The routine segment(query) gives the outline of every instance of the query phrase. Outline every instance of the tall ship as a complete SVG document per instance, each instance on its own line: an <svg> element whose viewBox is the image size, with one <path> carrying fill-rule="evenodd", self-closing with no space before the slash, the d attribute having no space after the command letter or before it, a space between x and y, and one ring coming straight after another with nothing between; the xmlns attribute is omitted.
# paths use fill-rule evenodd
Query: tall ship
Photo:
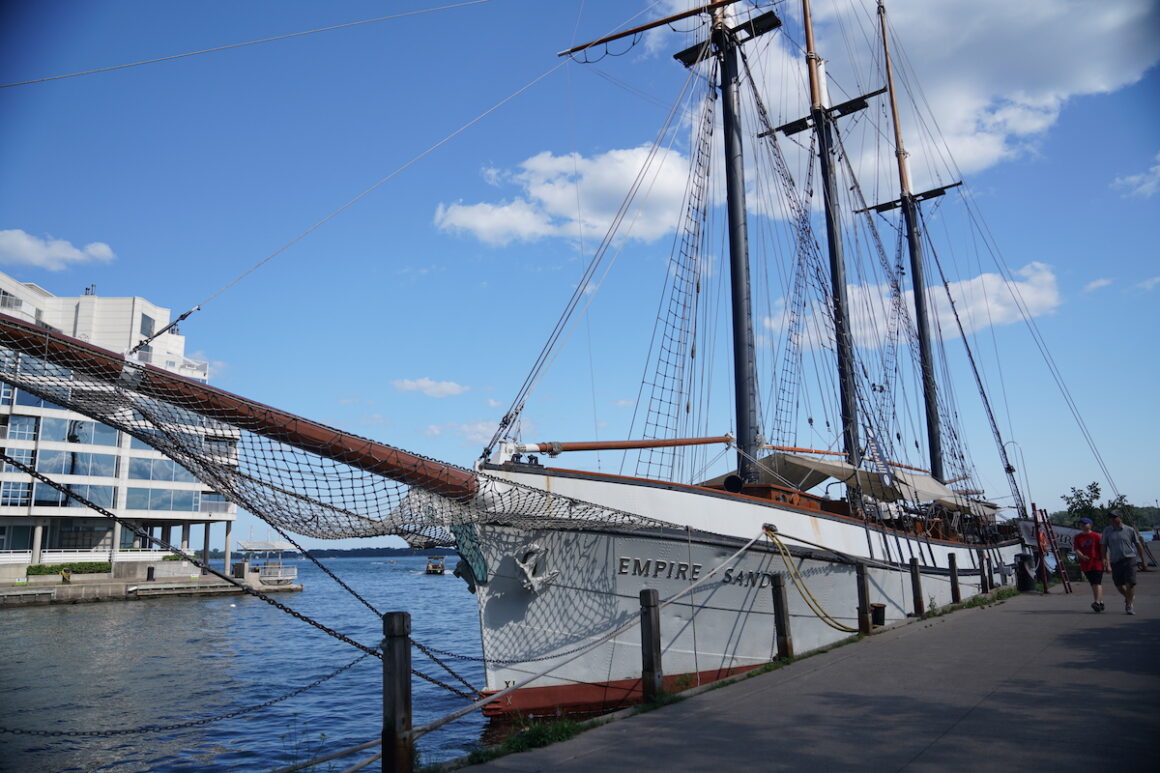
<svg viewBox="0 0 1160 773"><path fill-rule="evenodd" d="M642 590L658 591L664 675L671 690L701 684L768 663L779 653L772 587L784 579L794 648L801 653L840 641L858 630L859 608L875 604L887 623L917 613L912 569L919 570L924 605L944 605L1006 581L1022 543L998 521L967 452L947 383L944 344L968 342L952 298L937 300L935 288L949 286L933 248L922 207L959 185L950 179L912 190L885 8L877 5L878 85L833 100L807 0L793 10L801 56L785 78L752 68L751 52L785 32L779 13L732 0L721 0L570 49L562 54L582 61L666 26L688 30L691 45L676 53L674 65L687 73L678 101L542 354L477 463L468 469L322 425L14 318L0 316L0 379L128 433L163 452L235 503L283 532L327 539L398 535L417 547L453 546L461 557L456 571L477 600L491 716L614 709L640 698L641 634L636 627ZM661 143L679 132L688 176L657 313L631 437L619 440L529 440L522 430L529 397L618 245L617 228L633 226L636 200L657 183L659 163L673 156ZM1027 511L989 403L981 411L996 438L995 462L1011 487L1010 507L1018 517ZM782 121L770 107L788 100L770 90L801 75L805 101ZM584 453L624 452L616 473L585 469ZM875 166L846 126L870 132L889 163ZM859 599L859 573L868 577L868 598ZM982 383L968 349L966 371Z"/></svg>

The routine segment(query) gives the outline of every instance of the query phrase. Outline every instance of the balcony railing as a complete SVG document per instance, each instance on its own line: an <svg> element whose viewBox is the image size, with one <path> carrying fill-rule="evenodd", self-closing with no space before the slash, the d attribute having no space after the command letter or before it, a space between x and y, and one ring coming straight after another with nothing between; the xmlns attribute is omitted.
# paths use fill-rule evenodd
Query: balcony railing
<svg viewBox="0 0 1160 773"><path fill-rule="evenodd" d="M260 567L259 572L259 576L262 583L274 585L283 584L288 584L297 578L297 567L293 566L285 566L278 562L268 562Z"/></svg>
<svg viewBox="0 0 1160 773"><path fill-rule="evenodd" d="M27 563L31 562L32 550L0 550L0 564Z"/></svg>

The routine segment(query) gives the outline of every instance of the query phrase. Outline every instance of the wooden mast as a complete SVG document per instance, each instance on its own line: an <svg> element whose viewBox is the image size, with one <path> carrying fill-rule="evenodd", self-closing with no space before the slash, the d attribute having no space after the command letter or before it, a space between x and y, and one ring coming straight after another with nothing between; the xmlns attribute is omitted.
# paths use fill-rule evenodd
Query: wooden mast
<svg viewBox="0 0 1160 773"><path fill-rule="evenodd" d="M894 87L892 65L889 48L885 8L883 0L879 0L878 7L888 93L893 123L900 190L899 204L902 210L907 240L916 318L931 475L941 482L945 481L945 475L941 442L941 425L938 407L938 395L931 344L930 318L925 279L921 226L918 209L918 202L911 189L907 159L908 155L904 148L898 104Z"/></svg>
<svg viewBox="0 0 1160 773"><path fill-rule="evenodd" d="M849 465L858 468L862 460L854 369L855 365L852 338L849 322L844 258L837 187L834 169L835 150L833 132L834 119L823 97L824 86L820 70L820 59L815 49L812 20L809 0L802 0L811 103L810 115L819 145L819 160L822 176L834 323L843 439L843 445Z"/></svg>
<svg viewBox="0 0 1160 773"><path fill-rule="evenodd" d="M575 47L560 54L571 54L593 46L645 31L673 20L708 11L714 15L710 40L674 55L688 68L710 55L716 55L721 62L722 125L723 123L732 305L733 360L737 457L737 475L742 484L758 482L756 460L760 446L757 407L756 357L753 328L744 177L742 128L739 105L740 75L737 50L741 43L778 27L781 23L774 12L767 12L734 27L727 25L725 9L732 1L719 0L690 11Z"/></svg>

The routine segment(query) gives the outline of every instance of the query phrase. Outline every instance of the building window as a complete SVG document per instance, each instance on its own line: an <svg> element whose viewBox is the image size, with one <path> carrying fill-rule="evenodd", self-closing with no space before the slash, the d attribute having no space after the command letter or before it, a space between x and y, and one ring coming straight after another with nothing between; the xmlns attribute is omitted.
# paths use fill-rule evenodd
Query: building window
<svg viewBox="0 0 1160 773"><path fill-rule="evenodd" d="M0 483L0 506L28 506L30 501L31 487L30 483L24 482L5 481Z"/></svg>
<svg viewBox="0 0 1160 773"><path fill-rule="evenodd" d="M37 435L38 421L37 417L14 415L10 417L8 427L8 438L19 440L35 440Z"/></svg>
<svg viewBox="0 0 1160 773"><path fill-rule="evenodd" d="M35 493L34 504L39 507L88 507L84 503L47 484L37 483L35 487ZM66 487L71 491L96 505L108 509L115 507L115 488L111 486L103 486L83 484L74 484Z"/></svg>
<svg viewBox="0 0 1160 773"><path fill-rule="evenodd" d="M177 463L168 459L158 459L132 458L130 461L129 478L137 480L144 480L194 482L198 480L194 475Z"/></svg>
<svg viewBox="0 0 1160 773"><path fill-rule="evenodd" d="M200 508L201 512L228 512L229 506L229 502L225 496L219 493L210 491L203 491L201 494L201 504Z"/></svg>
<svg viewBox="0 0 1160 773"><path fill-rule="evenodd" d="M69 550L89 550L99 547L109 535L110 527L83 523L62 523L55 534L54 548Z"/></svg>
<svg viewBox="0 0 1160 773"><path fill-rule="evenodd" d="M6 455L26 465L31 468L35 468L35 453L33 449L15 448L8 448L3 450ZM6 462L2 466L2 472L23 472L22 470Z"/></svg>
<svg viewBox="0 0 1160 773"><path fill-rule="evenodd" d="M33 527L26 525L9 525L5 526L0 526L0 533L5 534L4 541L0 546L0 550L6 550L19 551L30 550L32 545L32 533Z"/></svg>
<svg viewBox="0 0 1160 773"><path fill-rule="evenodd" d="M23 389L16 390L15 400L15 404L29 407L46 408L60 410L67 410L66 408L51 401L42 398Z"/></svg>
<svg viewBox="0 0 1160 773"><path fill-rule="evenodd" d="M0 382L0 405L11 405L13 402L13 398L14 388L9 384L4 382Z"/></svg>
<svg viewBox="0 0 1160 773"><path fill-rule="evenodd" d="M143 336L147 338L153 335L155 331L155 320L148 315L142 314L140 320L139 332Z"/></svg>
<svg viewBox="0 0 1160 773"><path fill-rule="evenodd" d="M22 302L19 298L12 294L0 289L0 308L19 310L23 306Z"/></svg>
<svg viewBox="0 0 1160 773"><path fill-rule="evenodd" d="M76 443L110 446L117 446L119 437L119 432L111 427L91 421L44 417L41 424L40 440L44 441Z"/></svg>
<svg viewBox="0 0 1160 773"><path fill-rule="evenodd" d="M197 512L200 508L200 492L194 491L140 488L127 488L126 509L143 510L181 511Z"/></svg>
<svg viewBox="0 0 1160 773"><path fill-rule="evenodd" d="M110 454L103 454L75 452L64 450L41 450L38 464L36 468L40 473L51 474L82 475L104 477L115 477L117 473L117 456Z"/></svg>

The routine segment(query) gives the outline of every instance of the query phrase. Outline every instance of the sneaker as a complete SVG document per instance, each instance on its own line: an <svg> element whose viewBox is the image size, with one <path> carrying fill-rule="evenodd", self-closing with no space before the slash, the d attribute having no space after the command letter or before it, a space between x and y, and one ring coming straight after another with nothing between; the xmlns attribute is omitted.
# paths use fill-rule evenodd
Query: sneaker
<svg viewBox="0 0 1160 773"><path fill-rule="evenodd" d="M1100 606L1101 606L1099 602L1093 601L1091 604L1091 608L1092 608L1094 612L1100 612L1101 610Z"/></svg>
<svg viewBox="0 0 1160 773"><path fill-rule="evenodd" d="M1134 615L1134 612L1132 604L1126 603L1125 606L1125 613L1129 615Z"/></svg>
<svg viewBox="0 0 1160 773"><path fill-rule="evenodd" d="M1097 602L1098 604L1098 610L1099 612L1103 612L1105 610L1105 606L1104 602L1100 601L1102 602Z"/></svg>

